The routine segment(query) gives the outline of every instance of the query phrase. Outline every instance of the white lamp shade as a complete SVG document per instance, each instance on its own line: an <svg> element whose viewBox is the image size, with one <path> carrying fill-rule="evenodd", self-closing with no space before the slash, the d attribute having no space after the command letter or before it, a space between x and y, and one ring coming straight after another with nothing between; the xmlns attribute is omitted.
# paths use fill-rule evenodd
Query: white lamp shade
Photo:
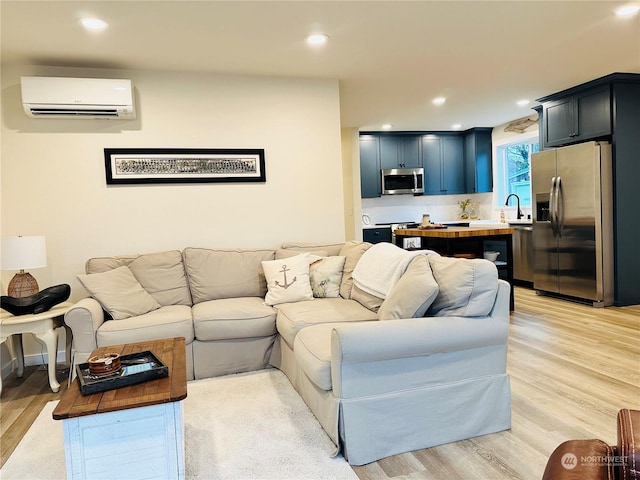
<svg viewBox="0 0 640 480"><path fill-rule="evenodd" d="M46 267L47 265L46 241L44 236L19 236L17 237L7 237L2 239L1 250L1 270L22 270Z"/></svg>

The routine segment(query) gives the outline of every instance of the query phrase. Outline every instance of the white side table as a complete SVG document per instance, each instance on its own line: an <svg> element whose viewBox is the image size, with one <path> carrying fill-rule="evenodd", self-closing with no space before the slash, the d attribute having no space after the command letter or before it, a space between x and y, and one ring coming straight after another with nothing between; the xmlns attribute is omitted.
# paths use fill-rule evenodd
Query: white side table
<svg viewBox="0 0 640 480"><path fill-rule="evenodd" d="M71 351L72 331L64 322L64 315L74 303L69 302L63 302L42 313L16 316L0 308L0 345L13 335L18 335L18 342L14 342L18 367L17 372L18 377L22 377L24 370L24 358L22 346L22 333L32 333L38 341L47 348L49 384L53 392L58 392L61 387L56 377L56 365L58 338L56 329L63 326L66 332L65 362L69 364ZM2 390L2 380L0 375L0 394Z"/></svg>

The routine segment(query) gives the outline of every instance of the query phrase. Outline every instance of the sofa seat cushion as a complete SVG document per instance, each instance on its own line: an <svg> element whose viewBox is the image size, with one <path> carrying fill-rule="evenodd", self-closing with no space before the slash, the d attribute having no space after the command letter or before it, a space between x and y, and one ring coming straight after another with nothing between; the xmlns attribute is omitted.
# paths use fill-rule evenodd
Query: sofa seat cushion
<svg viewBox="0 0 640 480"><path fill-rule="evenodd" d="M319 298L309 301L281 304L275 307L277 311L276 325L278 331L287 344L293 348L295 338L299 331L306 327L313 325L325 323L342 322L377 320L377 314L366 308L356 301L339 298Z"/></svg>
<svg viewBox="0 0 640 480"><path fill-rule="evenodd" d="M96 341L99 347L104 346L145 341L176 337L184 337L186 344L190 344L194 339L194 332L191 307L183 305L173 305L163 307L145 314L128 318L123 320L109 320L103 323L97 331Z"/></svg>
<svg viewBox="0 0 640 480"><path fill-rule="evenodd" d="M211 300L194 305L193 310L194 329L196 338L201 341L264 337L275 335L276 312L272 307L265 305L263 298L255 297L240 297L227 299Z"/></svg>
<svg viewBox="0 0 640 480"><path fill-rule="evenodd" d="M323 390L328 391L332 390L331 369L331 335L333 328L341 323L326 323L311 326L304 329L299 332L294 341L294 354L297 362L310 380L318 387Z"/></svg>

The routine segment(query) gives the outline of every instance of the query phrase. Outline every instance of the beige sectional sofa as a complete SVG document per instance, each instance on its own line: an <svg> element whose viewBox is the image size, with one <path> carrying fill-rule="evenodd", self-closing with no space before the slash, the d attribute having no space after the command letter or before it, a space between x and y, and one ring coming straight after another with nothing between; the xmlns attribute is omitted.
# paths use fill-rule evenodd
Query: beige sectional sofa
<svg viewBox="0 0 640 480"><path fill-rule="evenodd" d="M85 274L78 277L91 296L80 300L64 317L73 332L74 364L85 362L94 348L116 344L179 336L186 339L188 379L196 379L273 367L283 370L330 437L352 465L365 464L390 455L464 439L510 428L510 391L506 362L509 315L509 284L499 279L494 265L488 261L445 258L435 254L396 252L393 248L352 241L338 244L283 244L280 248L248 250L189 248L179 251L89 259ZM358 279L366 276L365 264L375 271L387 251L404 261L387 292L381 295Z"/></svg>

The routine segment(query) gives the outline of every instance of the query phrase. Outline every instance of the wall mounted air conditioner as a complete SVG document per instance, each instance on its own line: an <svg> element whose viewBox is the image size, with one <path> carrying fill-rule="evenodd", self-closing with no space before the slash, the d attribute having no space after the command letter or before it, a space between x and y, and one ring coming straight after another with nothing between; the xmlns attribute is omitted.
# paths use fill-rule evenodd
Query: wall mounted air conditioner
<svg viewBox="0 0 640 480"><path fill-rule="evenodd" d="M62 77L21 77L21 84L23 108L28 116L36 118L111 119L134 119L136 116L133 99L133 89L131 80L121 79L74 78Z"/></svg>

